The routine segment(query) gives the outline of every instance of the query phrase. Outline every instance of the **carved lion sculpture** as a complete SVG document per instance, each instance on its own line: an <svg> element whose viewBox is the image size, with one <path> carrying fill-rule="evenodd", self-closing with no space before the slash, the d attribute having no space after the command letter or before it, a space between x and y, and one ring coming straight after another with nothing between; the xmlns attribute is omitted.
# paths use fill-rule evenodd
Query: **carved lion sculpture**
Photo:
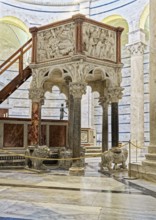
<svg viewBox="0 0 156 220"><path fill-rule="evenodd" d="M72 160L68 160L68 158L72 158L72 152L70 150L66 150L65 148L61 149L59 151L59 158L63 160L59 160L59 164L58 164L60 168L67 169L69 169L70 168L72 164Z"/></svg>
<svg viewBox="0 0 156 220"><path fill-rule="evenodd" d="M107 167L109 171L112 170L112 163L114 163L114 165L113 169L116 170L120 168L125 169L126 169L127 165L126 167L126 162L128 155L128 150L126 149L112 149L108 151L103 153L102 158L101 167L104 168L102 167ZM121 166L120 167L116 164L121 164Z"/></svg>
<svg viewBox="0 0 156 220"><path fill-rule="evenodd" d="M35 157L37 158L26 158L26 166L29 166L27 167L32 168L38 170L47 170L47 168L43 163L45 157L46 158L47 158L51 155L51 151L50 150L47 146L43 145L44 146L38 146L33 149L27 149L25 155ZM39 158L43 158L43 159L37 159Z"/></svg>

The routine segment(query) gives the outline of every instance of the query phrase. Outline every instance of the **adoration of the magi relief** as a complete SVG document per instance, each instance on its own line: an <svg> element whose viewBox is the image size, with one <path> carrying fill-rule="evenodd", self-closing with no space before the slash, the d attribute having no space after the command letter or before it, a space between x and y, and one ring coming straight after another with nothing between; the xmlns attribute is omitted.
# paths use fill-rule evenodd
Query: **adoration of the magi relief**
<svg viewBox="0 0 156 220"><path fill-rule="evenodd" d="M73 55L75 48L75 28L73 23L70 23L70 24L59 26L55 28L51 28L47 30L39 31L37 35L37 61L40 62L46 61L57 58L63 57L68 55L69 56Z"/></svg>
<svg viewBox="0 0 156 220"><path fill-rule="evenodd" d="M99 27L86 23L84 23L83 26L83 47L84 51L87 56L95 57L99 59L103 59L110 60L115 62L116 60L116 32L114 31Z"/></svg>

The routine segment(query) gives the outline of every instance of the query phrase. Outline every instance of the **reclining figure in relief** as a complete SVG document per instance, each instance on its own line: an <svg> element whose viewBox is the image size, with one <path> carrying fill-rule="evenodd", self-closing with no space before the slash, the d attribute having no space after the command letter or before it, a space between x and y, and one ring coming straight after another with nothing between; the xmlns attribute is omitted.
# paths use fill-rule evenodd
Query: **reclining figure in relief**
<svg viewBox="0 0 156 220"><path fill-rule="evenodd" d="M108 168L109 172L110 171L112 170L112 163L114 164L113 169L114 170L125 169L126 169L127 165L126 167L126 162L128 155L128 151L127 149L113 148L115 149L111 149L103 153L102 156L101 161L102 161L100 165L102 170L104 169L104 167ZM121 164L119 167L118 164Z"/></svg>

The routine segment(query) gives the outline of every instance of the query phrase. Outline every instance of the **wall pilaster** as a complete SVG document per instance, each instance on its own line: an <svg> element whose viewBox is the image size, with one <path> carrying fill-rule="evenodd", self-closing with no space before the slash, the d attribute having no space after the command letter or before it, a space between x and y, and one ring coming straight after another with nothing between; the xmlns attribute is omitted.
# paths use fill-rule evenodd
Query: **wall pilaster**
<svg viewBox="0 0 156 220"><path fill-rule="evenodd" d="M150 0L150 34L151 32L150 39L150 142L149 153L153 153L154 151L156 154L156 15L155 11L156 5L156 1L154 0Z"/></svg>
<svg viewBox="0 0 156 220"><path fill-rule="evenodd" d="M131 130L130 128L131 136L131 141L136 144L136 140L140 147L144 145L144 75L143 66L144 52L145 44L141 42L137 42L127 46L128 51L129 50L131 57L131 95L130 99L131 113Z"/></svg>

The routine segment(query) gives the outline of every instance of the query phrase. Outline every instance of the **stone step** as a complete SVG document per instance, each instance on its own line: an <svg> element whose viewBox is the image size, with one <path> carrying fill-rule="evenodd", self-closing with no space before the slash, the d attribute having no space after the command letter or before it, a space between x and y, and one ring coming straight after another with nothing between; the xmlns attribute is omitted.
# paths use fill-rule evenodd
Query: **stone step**
<svg viewBox="0 0 156 220"><path fill-rule="evenodd" d="M156 162L156 154L151 153L153 154L151 154L149 153L145 155L146 159L149 160L155 160Z"/></svg>
<svg viewBox="0 0 156 220"><path fill-rule="evenodd" d="M101 153L102 152L101 149L89 149L85 150L85 153Z"/></svg>
<svg viewBox="0 0 156 220"><path fill-rule="evenodd" d="M142 164L138 163L131 163L131 170L129 170L129 174L134 177L138 178L142 178L150 181L156 182L156 162L152 161L152 162L147 160L145 161L143 161Z"/></svg>
<svg viewBox="0 0 156 220"><path fill-rule="evenodd" d="M99 146L86 146L85 149L103 149Z"/></svg>
<svg viewBox="0 0 156 220"><path fill-rule="evenodd" d="M147 160L142 161L143 166L148 166L152 168L156 168L156 160L149 160L145 159Z"/></svg>

